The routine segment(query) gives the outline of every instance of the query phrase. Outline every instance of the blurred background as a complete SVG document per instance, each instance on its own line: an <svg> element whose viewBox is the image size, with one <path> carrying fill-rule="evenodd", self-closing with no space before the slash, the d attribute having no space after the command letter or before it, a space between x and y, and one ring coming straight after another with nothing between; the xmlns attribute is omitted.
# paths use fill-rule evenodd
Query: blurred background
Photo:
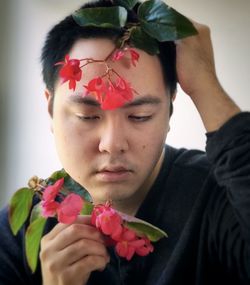
<svg viewBox="0 0 250 285"><path fill-rule="evenodd" d="M0 124L0 159L1 163L0 176L0 208L8 201L12 193L21 187L26 186L28 179L35 174L43 178L49 176L53 171L61 168L55 149L52 135L50 131L50 124L47 112L46 102L43 93L44 87L41 76L40 53L46 34L51 27L64 17L78 8L85 0L0 0L1 7L0 12ZM249 30L250 24L250 0L168 0L166 3L192 19L210 26L213 40L218 77L225 89L243 110L250 110L250 95L248 87L250 80L250 34ZM205 132L198 114L188 97L179 90L174 106L175 111L171 121L171 130L168 137L167 142L175 147L197 148L203 150L205 146Z"/></svg>

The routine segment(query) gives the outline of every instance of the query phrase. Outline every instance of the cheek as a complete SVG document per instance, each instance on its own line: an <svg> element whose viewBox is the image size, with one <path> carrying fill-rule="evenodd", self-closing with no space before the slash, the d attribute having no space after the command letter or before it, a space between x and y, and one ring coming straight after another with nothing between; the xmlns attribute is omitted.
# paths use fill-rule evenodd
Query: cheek
<svg viewBox="0 0 250 285"><path fill-rule="evenodd" d="M59 116L56 119L55 117L53 126L54 130L54 135L57 151L60 159L64 167L69 167L71 168L81 161L86 160L88 156L90 156L93 151L94 147L96 147L96 143L94 139L90 134L86 135L87 132L83 130L81 126L81 122L77 122L75 118L69 119L64 119Z"/></svg>
<svg viewBox="0 0 250 285"><path fill-rule="evenodd" d="M137 141L138 151L141 152L144 162L148 157L148 160L154 159L156 156L156 158L161 154L162 150L163 146L164 147L167 134L168 125L168 121L164 121L167 123L163 124L156 124L139 136Z"/></svg>

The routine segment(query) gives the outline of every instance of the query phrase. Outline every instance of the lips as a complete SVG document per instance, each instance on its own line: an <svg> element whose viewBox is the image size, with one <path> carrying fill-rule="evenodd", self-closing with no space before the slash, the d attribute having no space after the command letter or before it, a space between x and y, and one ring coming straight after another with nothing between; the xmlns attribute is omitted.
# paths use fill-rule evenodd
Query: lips
<svg viewBox="0 0 250 285"><path fill-rule="evenodd" d="M122 166L107 166L97 171L96 176L99 181L106 182L121 182L127 180L132 174L132 170Z"/></svg>

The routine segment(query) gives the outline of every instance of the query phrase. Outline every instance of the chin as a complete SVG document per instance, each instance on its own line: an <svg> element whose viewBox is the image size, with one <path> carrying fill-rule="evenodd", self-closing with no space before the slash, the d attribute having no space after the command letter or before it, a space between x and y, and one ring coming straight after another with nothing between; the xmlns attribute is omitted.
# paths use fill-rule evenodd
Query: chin
<svg viewBox="0 0 250 285"><path fill-rule="evenodd" d="M104 203L109 200L109 201L114 202L118 201L121 202L121 201L129 199L133 194L131 192L131 188L129 192L127 189L118 189L121 187L117 187L113 186L114 187L102 188L104 189L99 188L98 191L96 188L93 195L90 193L93 199L94 203Z"/></svg>

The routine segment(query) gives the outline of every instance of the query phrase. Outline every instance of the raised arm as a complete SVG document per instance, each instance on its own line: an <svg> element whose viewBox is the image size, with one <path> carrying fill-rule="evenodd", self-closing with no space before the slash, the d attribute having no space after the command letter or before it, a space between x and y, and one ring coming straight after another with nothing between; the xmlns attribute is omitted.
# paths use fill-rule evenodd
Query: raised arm
<svg viewBox="0 0 250 285"><path fill-rule="evenodd" d="M223 89L217 77L215 67L212 43L210 36L210 31L207 26L196 23L193 23L198 31L198 35L186 38L176 43L177 59L177 72L179 84L185 93L190 96L199 112L207 132L214 131L218 129L227 121L236 114L240 112L240 109L226 93Z"/></svg>

